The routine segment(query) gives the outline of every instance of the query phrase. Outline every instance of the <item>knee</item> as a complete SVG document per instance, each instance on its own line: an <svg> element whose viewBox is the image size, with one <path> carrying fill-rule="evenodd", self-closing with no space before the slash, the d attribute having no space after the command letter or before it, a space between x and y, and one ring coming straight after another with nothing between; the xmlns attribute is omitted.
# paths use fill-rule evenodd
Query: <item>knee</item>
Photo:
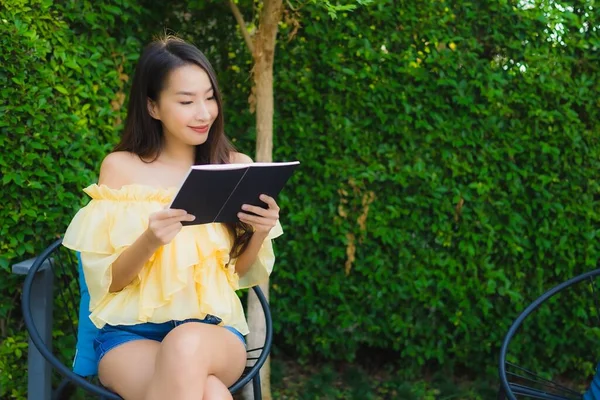
<svg viewBox="0 0 600 400"><path fill-rule="evenodd" d="M187 369L192 365L201 366L203 358L204 359L203 355L206 351L206 340L203 340L206 336L203 331L206 327L199 324L189 323L175 328L166 336L161 345L161 351L162 355L174 360L178 364Z"/></svg>
<svg viewBox="0 0 600 400"><path fill-rule="evenodd" d="M233 400L232 396L228 389L223 382L213 375L209 375L207 379L205 388L204 393L203 400Z"/></svg>

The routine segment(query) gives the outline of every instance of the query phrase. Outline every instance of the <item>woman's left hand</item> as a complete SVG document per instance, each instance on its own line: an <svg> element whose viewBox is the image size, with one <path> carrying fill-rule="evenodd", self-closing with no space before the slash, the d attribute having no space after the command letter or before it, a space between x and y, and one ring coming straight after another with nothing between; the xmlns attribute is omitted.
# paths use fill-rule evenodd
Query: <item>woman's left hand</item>
<svg viewBox="0 0 600 400"><path fill-rule="evenodd" d="M255 214L254 215L243 212L238 213L238 217L240 221L250 225L254 228L254 232L268 233L276 224L279 218L279 207L276 202L272 197L263 194L259 198L268 205L267 209L260 207L244 204L241 210Z"/></svg>

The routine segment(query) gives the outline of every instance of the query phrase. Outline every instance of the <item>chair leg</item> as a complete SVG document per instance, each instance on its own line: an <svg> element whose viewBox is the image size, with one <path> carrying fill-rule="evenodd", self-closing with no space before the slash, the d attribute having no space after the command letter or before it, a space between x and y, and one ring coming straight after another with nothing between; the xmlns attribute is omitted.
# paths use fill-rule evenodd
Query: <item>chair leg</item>
<svg viewBox="0 0 600 400"><path fill-rule="evenodd" d="M254 400L262 400L261 384L260 377L260 373L261 372L257 373L252 382L253 384Z"/></svg>

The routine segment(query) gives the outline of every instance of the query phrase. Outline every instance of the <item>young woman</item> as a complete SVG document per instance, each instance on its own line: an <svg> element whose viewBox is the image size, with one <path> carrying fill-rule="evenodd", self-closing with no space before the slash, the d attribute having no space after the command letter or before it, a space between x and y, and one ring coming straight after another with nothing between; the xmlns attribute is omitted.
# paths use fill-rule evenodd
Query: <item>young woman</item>
<svg viewBox="0 0 600 400"><path fill-rule="evenodd" d="M244 205L239 214L239 223L233 225L213 224L182 226L182 221L192 221L195 217L181 210L167 208L189 167L194 164L252 162L248 156L236 152L225 136L220 94L212 66L197 48L179 39L169 37L150 44L139 59L133 80L125 129L121 142L102 162L98 183L84 189L92 200L76 214L65 235L64 245L81 253L85 279L90 295L91 320L100 330L94 345L99 362L98 373L101 383L127 400L212 400L231 399L228 389L241 375L246 363L245 336L248 330L242 306L235 290L259 283L270 274L274 261L271 240L283 233L278 221L280 209L272 197L260 196L269 209Z"/></svg>

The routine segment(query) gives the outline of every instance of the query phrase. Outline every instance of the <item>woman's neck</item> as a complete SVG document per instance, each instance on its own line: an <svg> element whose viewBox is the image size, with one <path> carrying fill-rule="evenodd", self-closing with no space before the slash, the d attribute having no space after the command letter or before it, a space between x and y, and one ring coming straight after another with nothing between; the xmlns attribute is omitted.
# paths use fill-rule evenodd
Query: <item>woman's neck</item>
<svg viewBox="0 0 600 400"><path fill-rule="evenodd" d="M169 143L167 142L161 151L158 160L166 164L176 165L189 167L195 163L196 155L196 151L195 146L192 146L181 143Z"/></svg>

